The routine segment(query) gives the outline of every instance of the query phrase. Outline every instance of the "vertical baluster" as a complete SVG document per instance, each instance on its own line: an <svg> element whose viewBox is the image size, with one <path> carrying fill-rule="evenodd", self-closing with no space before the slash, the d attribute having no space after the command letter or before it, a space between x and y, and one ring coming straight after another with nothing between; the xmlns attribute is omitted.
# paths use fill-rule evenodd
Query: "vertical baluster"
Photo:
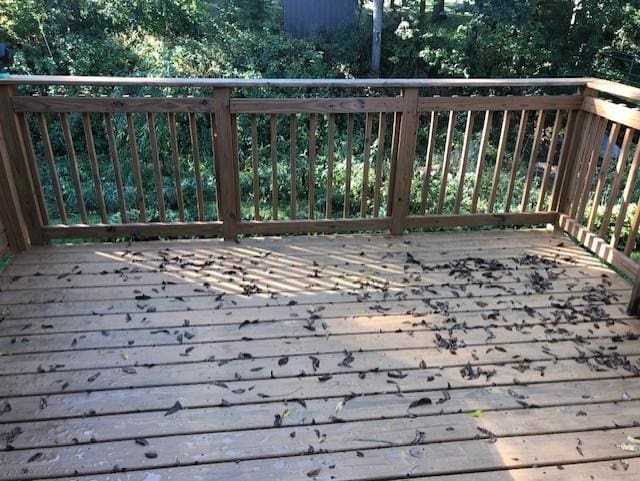
<svg viewBox="0 0 640 481"><path fill-rule="evenodd" d="M391 152L389 167L389 174L387 190L387 204L386 215L391 216L393 193L395 185L395 179L397 168L398 145L400 136L400 131L402 112L395 112L393 118Z"/></svg>
<svg viewBox="0 0 640 481"><path fill-rule="evenodd" d="M201 171L201 159L200 155L198 134L197 127L197 121L195 113L191 112L189 116L190 142L191 141L194 164L194 169L196 189L196 195L198 218L199 221L205 221L204 202L204 196Z"/></svg>
<svg viewBox="0 0 640 481"><path fill-rule="evenodd" d="M212 151L213 172L215 183L215 200L216 214L214 220L218 221L222 220L223 203L221 194L220 194L223 188L221 184L221 177L219 173L221 170L220 160L218 156L218 150L217 145L218 140L217 133L216 116L214 111L209 114L210 127L209 131L210 131Z"/></svg>
<svg viewBox="0 0 640 481"><path fill-rule="evenodd" d="M112 162L118 198L120 213L122 223L128 223L126 205L121 168L117 149L115 139L114 131L111 116L109 113L104 113L103 118L105 125L110 157Z"/></svg>
<svg viewBox="0 0 640 481"><path fill-rule="evenodd" d="M572 150L574 143L575 128L579 115L574 109L569 114L560 152L558 165L555 178L548 210L549 212L558 211L560 208L561 187L565 184L565 179L568 175L568 168L573 165L568 153Z"/></svg>
<svg viewBox="0 0 640 481"><path fill-rule="evenodd" d="M168 113L168 120L173 167L176 189L176 195L180 222L185 222L184 202L183 197L181 181L181 174L179 152L177 138L177 133L175 115L174 113Z"/></svg>
<svg viewBox="0 0 640 481"><path fill-rule="evenodd" d="M270 127L271 159L272 181L272 220L278 220L278 210L279 208L278 203L279 201L277 173L277 160L278 155L277 148L277 116L274 114L270 114Z"/></svg>
<svg viewBox="0 0 640 481"><path fill-rule="evenodd" d="M612 247L617 248L621 234L622 228L625 221L627 209L636 183L637 174L640 167L640 140L636 147L633 158L624 188L620 207L615 227L610 243Z"/></svg>
<svg viewBox="0 0 640 481"><path fill-rule="evenodd" d="M40 128L40 135L44 149L44 155L49 165L49 171L51 175L51 184L53 188L53 193L56 199L56 205L58 208L58 214L60 217L60 221L64 224L68 224L67 212L64 206L64 199L62 196L62 189L60 189L60 181L58 176L58 172L56 168L56 160L53 154L53 150L51 147L51 140L49 137L49 130L47 127L47 120L41 111L38 115L38 125Z"/></svg>
<svg viewBox="0 0 640 481"><path fill-rule="evenodd" d="M473 130L474 118L472 110L467 112L467 119L460 161L458 177L458 183L455 201L454 214L459 214L464 188L464 184L468 158L470 143L473 136Z"/></svg>
<svg viewBox="0 0 640 481"><path fill-rule="evenodd" d="M526 181L523 191L523 194L520 208L521 212L525 212L527 210L532 181L535 173L537 157L538 156L542 133L544 127L545 115L545 111L539 109L538 114L536 128L534 134Z"/></svg>
<svg viewBox="0 0 640 481"><path fill-rule="evenodd" d="M589 149L588 155L585 159L586 164L588 158L588 169L585 173L581 191L579 193L579 201L577 210L574 219L580 224L582 224L586 208L592 188L593 183L593 179L600 156L602 141L608 123L607 119L601 118L598 124L593 137L593 141Z"/></svg>
<svg viewBox="0 0 640 481"><path fill-rule="evenodd" d="M163 182L157 140L155 120L155 115L149 111L147 114L147 121L149 132L149 138L153 169L154 169L159 216L161 223L166 221L164 200L163 187ZM196 179L199 175L199 162L195 165L196 173ZM194 162L195 160L195 151L196 147L194 147ZM201 183L196 182L196 188ZM200 215L200 204L198 208Z"/></svg>
<svg viewBox="0 0 640 481"><path fill-rule="evenodd" d="M373 113L366 113L365 124L365 133L363 159L363 176L361 202L361 218L365 218L368 210L368 204L367 200L369 184L369 164L371 149L373 121Z"/></svg>
<svg viewBox="0 0 640 481"><path fill-rule="evenodd" d="M420 207L419 211L420 215L425 215L426 211L427 203L431 180L431 174L433 158L437 136L438 116L439 118L438 112L434 111L430 113L430 124L429 129L427 150L425 158L425 165L423 173Z"/></svg>
<svg viewBox="0 0 640 481"><path fill-rule="evenodd" d="M71 130L69 126L68 117L67 113L60 113L59 116L64 138L72 181L75 191L78 209L82 224L88 224L88 218L86 208L84 201L77 161Z"/></svg>
<svg viewBox="0 0 640 481"><path fill-rule="evenodd" d="M613 151L616 145L618 136L620 131L620 124L616 123L613 123L611 129L607 147L601 165L595 192L593 206L588 220L587 229L591 232L595 223L602 196L607 179Z"/></svg>
<svg viewBox="0 0 640 481"><path fill-rule="evenodd" d="M575 172L575 180L572 186L571 204L569 211L570 216L575 218L580 201L580 196L582 192L586 177L586 172L590 158L591 151L593 144L593 139L599 124L599 118L591 114L587 122L588 127L585 132L576 160L577 169Z"/></svg>
<svg viewBox="0 0 640 481"><path fill-rule="evenodd" d="M230 120L231 130L233 162L234 167L232 171L234 175L234 182L237 187L235 190L236 195L235 208L236 206L239 210L241 205L240 193L239 170L240 172L239 155L239 148L238 129L237 114L230 114ZM238 211L237 215L240 215L240 211ZM237 220L240 220L239 216Z"/></svg>
<svg viewBox="0 0 640 481"><path fill-rule="evenodd" d="M627 241L625 245L624 252L626 256L630 256L633 251L635 247L638 231L640 224L640 199L636 202L636 207L633 219L631 223L631 227Z"/></svg>
<svg viewBox="0 0 640 481"><path fill-rule="evenodd" d="M474 188L471 205L471 213L476 213L479 196L481 188L482 176L486 159L486 155L488 147L489 139L493 117L493 111L486 110L481 139L476 168L474 183Z"/></svg>
<svg viewBox="0 0 640 481"><path fill-rule="evenodd" d="M551 165L555 157L557 141L562 121L562 111L558 109L556 112L552 134L550 139L548 151L542 179L537 203L536 210L540 213L543 209L545 195L551 170Z"/></svg>
<svg viewBox="0 0 640 481"><path fill-rule="evenodd" d="M295 220L297 216L297 161L297 118L296 114L290 114L290 196L291 200L290 209L290 219Z"/></svg>
<svg viewBox="0 0 640 481"><path fill-rule="evenodd" d="M510 116L511 115L510 111L504 111L500 137L492 181L492 186L488 202L487 212L492 213L494 209L497 192L502 165L506 151L506 147L508 139Z"/></svg>
<svg viewBox="0 0 640 481"><path fill-rule="evenodd" d="M256 114L251 114L251 134L252 156L253 189L254 214L254 218L257 222L261 219L260 212L260 194L259 179L258 150L257 127L257 119Z"/></svg>
<svg viewBox="0 0 640 481"><path fill-rule="evenodd" d="M333 194L333 171L334 159L335 137L335 114L331 113L330 112L328 122L328 141L327 164L327 178L326 201L325 217L330 220L333 216L332 198Z"/></svg>
<svg viewBox="0 0 640 481"><path fill-rule="evenodd" d="M379 116L377 147L375 171L374 194L374 200L373 213L374 217L379 217L380 204L381 200L382 178L382 174L384 161L385 143L385 138L387 118L386 112L381 112Z"/></svg>
<svg viewBox="0 0 640 481"><path fill-rule="evenodd" d="M309 126L308 137L309 141L308 154L309 158L308 187L308 219L313 220L315 217L315 180L316 158L316 150L317 114L310 114L309 121Z"/></svg>
<svg viewBox="0 0 640 481"><path fill-rule="evenodd" d="M633 128L627 127L624 136L623 141L615 171L611 184L611 189L609 199L608 199L602 219L602 223L599 230L599 236L605 240L609 229L610 217L618 195L627 157L629 153L632 141L635 131Z"/></svg>
<svg viewBox="0 0 640 481"><path fill-rule="evenodd" d="M514 148L514 152L512 162L512 167L509 182L505 203L504 211L508 213L510 211L518 173L526 131L527 124L530 111L522 110L521 113L518 131Z"/></svg>
<svg viewBox="0 0 640 481"><path fill-rule="evenodd" d="M343 208L343 217L346 218L350 217L350 207L351 185L352 163L353 137L353 115L349 113L347 116L347 135L346 158L345 184Z"/></svg>
<svg viewBox="0 0 640 481"><path fill-rule="evenodd" d="M451 159L451 155L453 143L453 138L455 133L456 113L455 111L450 111L447 132L442 168L438 202L437 207L437 214L442 214L444 206L446 194L446 190L449 170Z"/></svg>
<svg viewBox="0 0 640 481"><path fill-rule="evenodd" d="M86 142L87 150L90 162L98 204L102 222L104 224L108 223L108 219L102 188L101 177L98 164L89 113L83 113L82 118Z"/></svg>
<svg viewBox="0 0 640 481"><path fill-rule="evenodd" d="M146 211L144 194L141 169L138 153L136 132L132 114L128 112L126 115L129 141L134 178L136 186L136 193L137 207L139 211L139 222L146 222Z"/></svg>
<svg viewBox="0 0 640 481"><path fill-rule="evenodd" d="M26 114L20 112L18 115L20 131L24 140L29 167L34 183L34 188L36 192L36 198L43 225L48 225L50 224L46 201L44 195L40 173L38 168L34 146L30 128L27 119Z"/></svg>

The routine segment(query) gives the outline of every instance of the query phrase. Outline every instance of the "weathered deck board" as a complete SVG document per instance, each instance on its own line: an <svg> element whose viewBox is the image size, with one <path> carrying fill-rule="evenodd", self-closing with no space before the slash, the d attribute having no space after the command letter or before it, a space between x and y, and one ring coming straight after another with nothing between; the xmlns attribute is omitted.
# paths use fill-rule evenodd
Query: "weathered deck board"
<svg viewBox="0 0 640 481"><path fill-rule="evenodd" d="M504 481L563 480L635 480L640 474L640 444L628 439L640 436L640 385L640 322L623 312L630 291L628 283L570 241L544 230L418 234L403 236L325 236L243 240L236 244L214 240L35 248L22 255L0 277L0 433L0 479L165 480L407 479ZM637 451L619 448L623 444L639 445Z"/></svg>

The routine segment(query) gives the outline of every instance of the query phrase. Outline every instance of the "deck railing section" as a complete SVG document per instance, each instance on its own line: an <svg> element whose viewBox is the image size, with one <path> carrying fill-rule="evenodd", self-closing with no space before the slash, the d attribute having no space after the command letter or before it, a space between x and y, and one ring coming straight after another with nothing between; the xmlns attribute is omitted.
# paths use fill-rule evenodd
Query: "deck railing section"
<svg viewBox="0 0 640 481"><path fill-rule="evenodd" d="M634 106L640 99L639 89L594 79L440 80L239 80L16 77L0 81L0 198L8 243L17 250L58 238L93 238L179 236L223 236L231 239L240 234L271 234L381 230L399 234L407 229L462 226L555 224L626 274L636 276L639 266L633 259L640 225L639 150L640 112ZM102 96L18 95L18 85L116 86L199 89L197 96ZM253 89L264 91L274 88L296 89L295 98L265 98L250 95ZM507 95L520 86L543 92L560 87L565 94ZM491 94L456 96L451 93L464 87Z"/></svg>

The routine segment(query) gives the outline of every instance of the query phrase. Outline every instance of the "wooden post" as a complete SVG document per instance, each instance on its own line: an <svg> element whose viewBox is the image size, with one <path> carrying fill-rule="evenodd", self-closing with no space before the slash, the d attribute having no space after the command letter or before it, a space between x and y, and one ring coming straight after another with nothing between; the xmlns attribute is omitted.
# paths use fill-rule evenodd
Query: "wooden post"
<svg viewBox="0 0 640 481"><path fill-rule="evenodd" d="M219 180L219 188L218 195L220 210L219 215L223 223L223 235L226 240L236 240L237 224L240 218L239 188L237 171L239 167L235 160L233 126L230 110L230 89L226 88L214 89L213 105L215 120L214 144L217 170L216 175Z"/></svg>
<svg viewBox="0 0 640 481"><path fill-rule="evenodd" d="M634 316L640 316L640 269L638 269L635 279L629 302L627 308L627 314Z"/></svg>
<svg viewBox="0 0 640 481"><path fill-rule="evenodd" d="M413 173L413 166L415 155L418 120L418 104L419 90L415 88L408 88L403 90L402 95L403 102L402 115L400 121L397 160L395 164L395 170L393 191L393 196L390 200L392 206L391 211L391 234L398 235L404 231L406 218L408 211L410 194L411 180Z"/></svg>
<svg viewBox="0 0 640 481"><path fill-rule="evenodd" d="M26 149L13 107L11 97L17 93L14 85L1 85L0 93L0 188L4 193L2 197L5 212L3 213L8 231L11 247L16 250L23 250L31 244L40 245L44 243L42 235L42 218L37 201L37 196L29 167Z"/></svg>

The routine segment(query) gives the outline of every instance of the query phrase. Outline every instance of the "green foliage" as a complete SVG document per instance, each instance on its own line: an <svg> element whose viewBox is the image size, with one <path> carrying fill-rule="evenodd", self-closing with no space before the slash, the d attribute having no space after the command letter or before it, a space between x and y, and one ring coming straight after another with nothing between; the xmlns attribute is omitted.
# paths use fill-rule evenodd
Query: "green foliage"
<svg viewBox="0 0 640 481"><path fill-rule="evenodd" d="M368 76L371 33L370 10L361 8L356 26L304 40L290 38L282 29L281 10L276 0L0 0L0 41L11 44L16 52L15 73L189 77L300 77L323 78ZM383 36L382 75L386 77L488 77L589 75L595 73L616 79L626 79L626 68L612 55L618 52L640 55L640 9L636 2L617 0L583 0L577 10L573 0L506 0L446 1L445 15L432 19L433 1L404 0L404 6L385 10ZM273 196L279 197L279 217L287 217L290 203L289 123L281 117L277 129L278 189L272 193L268 118L261 118L258 124L261 215L270 219ZM187 220L197 220L195 170L187 116L177 115L179 156ZM215 170L209 119L200 116L197 125L206 218L217 218ZM91 116L105 201L112 222L120 221L119 201L102 118ZM156 187L145 117L134 114L148 220L158 220ZM138 220L134 173L124 116L112 116L125 187L128 221ZM177 219L177 197L166 115L156 115L164 193L170 221ZM249 116L238 117L243 218L252 218L253 183ZM65 153L64 139L57 120L50 117L50 132L66 205L70 207L70 219L77 223L77 199ZM92 221L97 222L98 202L86 153L80 116L71 115L84 197ZM299 217L307 216L308 170L308 117L300 115L297 130L297 181ZM335 216L343 210L346 169L346 146L345 119L339 116L336 140L333 203ZM315 213L323 217L327 170L326 119L319 116ZM362 158L353 163L351 214L357 217L362 186ZM247 92L237 89L235 96L290 96L310 93L272 90ZM363 119L355 119L354 152L363 152ZM150 88L129 92L126 88L108 92L96 90L81 93L175 94ZM420 206L421 176L413 178L412 213ZM464 178L463 212L469 207L473 179ZM484 175L479 209L484 210L491 177ZM428 191L428 206L437 203L439 178ZM445 189L451 194L458 184L454 164ZM419 157L425 158L426 132L420 131L418 141ZM52 186L45 181L45 195L55 213ZM476 131L469 156L476 159L479 140ZM509 171L500 176L499 192L505 192ZM515 194L518 199L524 173L520 168ZM373 173L378 145L374 143L370 160ZM434 173L441 164L442 152L435 152ZM454 136L460 138L465 126L459 121ZM487 158L495 158L495 141L491 142ZM44 160L40 164L43 180L49 177ZM445 210L452 210L452 196L447 195ZM42 152L41 138L35 136L37 151ZM386 144L389 150L392 128L388 127ZM312 95L336 94L316 89ZM454 157L459 155L460 145L454 145ZM389 174L384 164L383 185ZM499 129L494 127L490 135L495 138ZM381 193L384 207L387 191ZM57 92L52 87L42 93Z"/></svg>

